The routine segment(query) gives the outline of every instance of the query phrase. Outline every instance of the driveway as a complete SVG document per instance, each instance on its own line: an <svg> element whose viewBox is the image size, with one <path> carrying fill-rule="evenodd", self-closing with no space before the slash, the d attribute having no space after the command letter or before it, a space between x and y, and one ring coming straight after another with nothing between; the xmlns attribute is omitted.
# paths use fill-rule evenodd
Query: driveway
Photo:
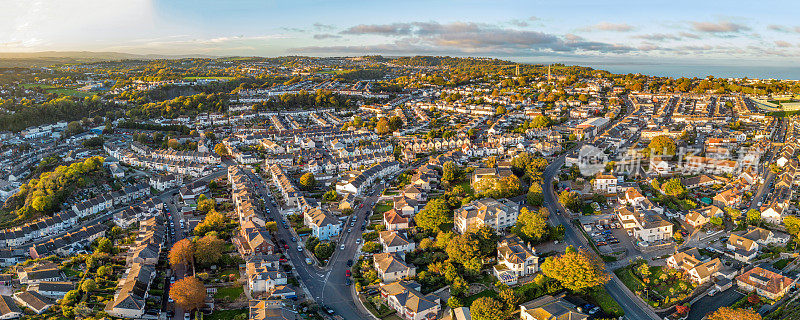
<svg viewBox="0 0 800 320"><path fill-rule="evenodd" d="M700 320L707 314L720 308L729 306L738 300L745 296L733 288L728 289L728 290L718 293L712 297L707 295L691 305L691 308L687 320Z"/></svg>

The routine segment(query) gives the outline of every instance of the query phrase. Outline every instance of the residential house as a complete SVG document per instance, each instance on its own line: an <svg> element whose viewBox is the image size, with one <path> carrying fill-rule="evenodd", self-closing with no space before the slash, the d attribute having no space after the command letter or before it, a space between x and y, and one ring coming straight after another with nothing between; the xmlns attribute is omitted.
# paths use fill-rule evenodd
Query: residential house
<svg viewBox="0 0 800 320"><path fill-rule="evenodd" d="M493 267L494 275L502 282L508 285L513 285L517 283L519 278L533 275L533 274L539 271L538 258L533 247L526 245L517 237L512 235L504 238L497 244L498 256L498 263Z"/></svg>
<svg viewBox="0 0 800 320"><path fill-rule="evenodd" d="M421 285L412 281L399 281L386 284L382 283L380 289L381 296L386 300L388 305L395 310L403 319L410 320L428 320L436 319L441 309L441 299L437 296L433 294L429 294L425 295L420 292Z"/></svg>
<svg viewBox="0 0 800 320"><path fill-rule="evenodd" d="M712 205L701 208L692 210L687 214L685 219L687 223L691 225L695 228L701 228L704 224L709 222L712 217L720 217L720 218L724 216L724 211L720 208L716 206Z"/></svg>
<svg viewBox="0 0 800 320"><path fill-rule="evenodd" d="M22 291L14 294L14 300L21 305L31 310L37 314L42 314L55 304L54 301L34 291Z"/></svg>
<svg viewBox="0 0 800 320"><path fill-rule="evenodd" d="M520 319L525 320L584 320L589 319L589 315L584 314L578 311L575 305L563 299L563 296L555 297L550 295L546 295L533 300L520 304Z"/></svg>
<svg viewBox="0 0 800 320"><path fill-rule="evenodd" d="M383 282L392 282L411 277L416 276L416 267L411 264L406 263L397 253L379 253L374 255L373 256L373 260L374 266L379 276Z"/></svg>
<svg viewBox="0 0 800 320"><path fill-rule="evenodd" d="M458 232L463 234L472 229L477 229L486 226L498 233L505 228L510 227L516 224L519 208L516 203L507 199L501 199L497 200L490 198L483 198L485 199L474 200L462 207L456 210L454 214L455 227Z"/></svg>
<svg viewBox="0 0 800 320"><path fill-rule="evenodd" d="M744 291L752 291L763 297L773 300L779 300L796 284L796 280L787 277L777 273L759 267L755 267L736 277L736 282L739 288Z"/></svg>
<svg viewBox="0 0 800 320"><path fill-rule="evenodd" d="M598 173L595 177L593 181L593 187L596 191L607 194L612 194L617 192L617 185L618 179L612 174L606 174Z"/></svg>
<svg viewBox="0 0 800 320"><path fill-rule="evenodd" d="M20 318L25 315L22 310L17 305L14 300L11 296L4 295L0 295L0 319L4 320L9 319L13 319Z"/></svg>
<svg viewBox="0 0 800 320"><path fill-rule="evenodd" d="M381 231L378 238L379 242L383 247L383 251L389 253L397 253L404 257L404 253L409 252L415 250L415 245L414 241L410 240L405 232L398 231L394 230L395 231Z"/></svg>
<svg viewBox="0 0 800 320"><path fill-rule="evenodd" d="M746 238L736 234L731 234L726 245L727 249L731 250L731 253L734 259L738 260L745 263L748 263L755 258L759 250L759 246L757 242L753 240Z"/></svg>
<svg viewBox="0 0 800 320"><path fill-rule="evenodd" d="M323 241L327 241L334 237L338 236L342 228L342 224L340 220L335 217L332 213L319 207L315 207L305 211L303 216L304 220L304 224L312 230L312 235Z"/></svg>

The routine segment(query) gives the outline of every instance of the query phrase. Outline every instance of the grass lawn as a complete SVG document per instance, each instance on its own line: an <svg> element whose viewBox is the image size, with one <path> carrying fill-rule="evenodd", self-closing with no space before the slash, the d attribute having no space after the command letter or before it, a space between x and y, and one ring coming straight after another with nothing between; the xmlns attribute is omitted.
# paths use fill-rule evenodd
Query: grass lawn
<svg viewBox="0 0 800 320"><path fill-rule="evenodd" d="M630 268L626 267L627 268L621 268L614 271L615 273L620 279L630 290L635 292L641 290L645 287L644 283L635 276Z"/></svg>
<svg viewBox="0 0 800 320"><path fill-rule="evenodd" d="M26 84L21 84L20 86L26 89L34 88L51 89L55 88L54 86L46 84L30 83Z"/></svg>
<svg viewBox="0 0 800 320"><path fill-rule="evenodd" d="M469 179L465 179L465 180L460 182L453 186L453 187L457 186L461 186L465 190L467 195L470 196L474 196L474 191L471 186L470 181Z"/></svg>
<svg viewBox="0 0 800 320"><path fill-rule="evenodd" d="M214 296L215 299L219 299L222 300L226 298L224 297L229 297L229 301L233 301L243 294L243 287L239 286L237 287L236 287L219 288Z"/></svg>
<svg viewBox="0 0 800 320"><path fill-rule="evenodd" d="M228 320L233 318L240 314L249 314L248 309L236 309L232 310L216 310L211 314L202 318L205 320Z"/></svg>
<svg viewBox="0 0 800 320"><path fill-rule="evenodd" d="M389 211L393 207L392 204L388 203L382 203L375 205L375 206L373 210L375 215L376 214L382 214L385 212Z"/></svg>
<svg viewBox="0 0 800 320"><path fill-rule="evenodd" d="M474 301L482 297L490 297L494 298L499 299L499 296L497 292L491 289L488 289L473 295L465 298L464 305L467 306L471 306Z"/></svg>
<svg viewBox="0 0 800 320"><path fill-rule="evenodd" d="M784 269L789 262L790 262L789 259L782 259L773 263L772 266L779 270L780 270Z"/></svg>

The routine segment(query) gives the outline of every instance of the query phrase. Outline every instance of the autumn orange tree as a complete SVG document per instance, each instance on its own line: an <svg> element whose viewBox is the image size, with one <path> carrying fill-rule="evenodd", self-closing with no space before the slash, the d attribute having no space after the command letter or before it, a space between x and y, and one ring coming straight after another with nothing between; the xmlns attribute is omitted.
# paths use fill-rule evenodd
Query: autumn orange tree
<svg viewBox="0 0 800 320"><path fill-rule="evenodd" d="M499 301L491 297L481 297L473 302L470 308L470 312L473 319L478 320L502 320L506 319L510 316L506 311L503 304Z"/></svg>
<svg viewBox="0 0 800 320"><path fill-rule="evenodd" d="M191 265L194 269L194 244L188 239L182 239L174 244L171 249L168 256L171 266L175 269L178 265L182 265L186 266Z"/></svg>
<svg viewBox="0 0 800 320"><path fill-rule="evenodd" d="M587 252L568 247L565 253L559 256L548 257L542 265L541 269L546 276L558 280L564 287L573 291L579 291L606 283L611 278L603 269L602 263L591 257Z"/></svg>
<svg viewBox="0 0 800 320"><path fill-rule="evenodd" d="M176 304L185 310L189 311L197 309L203 306L206 293L206 289L201 281L194 277L187 277L177 281L171 286L169 294Z"/></svg>
<svg viewBox="0 0 800 320"><path fill-rule="evenodd" d="M722 307L707 316L706 320L734 320L732 319L741 320L760 320L762 319L761 315L749 309L731 308L726 307Z"/></svg>

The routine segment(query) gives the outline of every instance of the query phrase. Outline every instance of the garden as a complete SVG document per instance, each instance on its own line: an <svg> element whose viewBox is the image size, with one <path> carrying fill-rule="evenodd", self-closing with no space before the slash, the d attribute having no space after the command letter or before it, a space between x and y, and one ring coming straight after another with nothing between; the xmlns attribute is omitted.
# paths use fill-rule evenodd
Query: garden
<svg viewBox="0 0 800 320"><path fill-rule="evenodd" d="M684 278L682 273L675 269L659 266L648 266L644 261L638 261L628 266L615 270L615 273L626 286L651 306L657 308L662 308L672 306L684 300L690 296L696 285L687 279Z"/></svg>

